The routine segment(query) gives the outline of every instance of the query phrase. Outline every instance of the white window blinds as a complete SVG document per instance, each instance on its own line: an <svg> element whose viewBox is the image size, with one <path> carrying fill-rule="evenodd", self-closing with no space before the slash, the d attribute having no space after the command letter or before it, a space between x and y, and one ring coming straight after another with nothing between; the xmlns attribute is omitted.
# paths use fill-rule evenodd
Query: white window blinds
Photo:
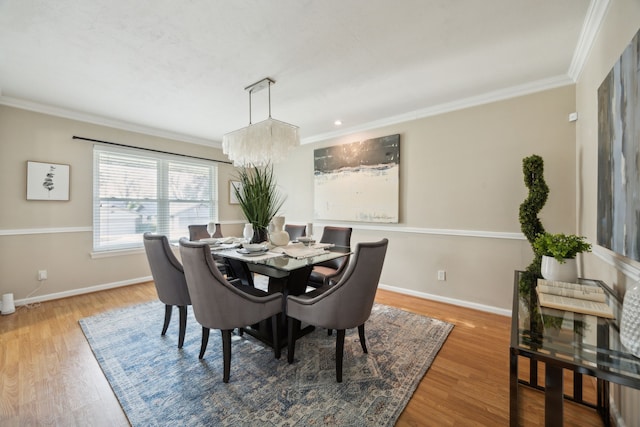
<svg viewBox="0 0 640 427"><path fill-rule="evenodd" d="M181 237L188 236L188 224L206 224L211 221L217 222L217 166L213 162L118 147L106 147L94 145L93 250L98 251L143 247L142 234L148 231L167 235L170 240L175 241Z"/></svg>

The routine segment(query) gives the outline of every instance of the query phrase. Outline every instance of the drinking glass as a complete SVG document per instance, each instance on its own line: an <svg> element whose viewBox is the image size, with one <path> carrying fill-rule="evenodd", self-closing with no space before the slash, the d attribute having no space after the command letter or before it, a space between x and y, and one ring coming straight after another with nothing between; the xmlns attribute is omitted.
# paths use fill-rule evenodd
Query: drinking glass
<svg viewBox="0 0 640 427"><path fill-rule="evenodd" d="M215 234L216 230L216 224L213 222L209 222L207 226L207 230L211 237Z"/></svg>

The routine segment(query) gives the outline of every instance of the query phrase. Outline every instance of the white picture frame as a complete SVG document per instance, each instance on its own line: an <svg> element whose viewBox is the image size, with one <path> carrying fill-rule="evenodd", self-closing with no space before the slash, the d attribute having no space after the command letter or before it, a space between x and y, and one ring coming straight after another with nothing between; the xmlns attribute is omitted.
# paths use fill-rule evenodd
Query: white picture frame
<svg viewBox="0 0 640 427"><path fill-rule="evenodd" d="M70 165L66 164L49 163L32 161L27 161L26 198L28 200L61 201L68 201L70 197Z"/></svg>
<svg viewBox="0 0 640 427"><path fill-rule="evenodd" d="M230 182L229 180L229 203L232 204L240 204L240 203L237 197L234 189L236 188L240 190L241 190L243 184L239 181L235 181L231 180Z"/></svg>

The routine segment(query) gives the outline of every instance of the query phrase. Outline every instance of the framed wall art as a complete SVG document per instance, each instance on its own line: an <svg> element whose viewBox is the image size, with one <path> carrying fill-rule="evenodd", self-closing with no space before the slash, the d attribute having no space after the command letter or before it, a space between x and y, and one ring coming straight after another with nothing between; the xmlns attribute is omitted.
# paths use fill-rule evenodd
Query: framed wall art
<svg viewBox="0 0 640 427"><path fill-rule="evenodd" d="M243 184L239 181L229 181L229 203L232 204L239 204L239 200L236 196L235 189L241 190Z"/></svg>
<svg viewBox="0 0 640 427"><path fill-rule="evenodd" d="M640 69L638 65L640 58L640 30L626 48L598 89L598 216L597 243L602 246L633 260L640 261L640 183L640 90Z"/></svg>
<svg viewBox="0 0 640 427"><path fill-rule="evenodd" d="M388 223L399 223L400 134L396 134L353 143L334 146L314 150L314 215L316 219Z"/></svg>
<svg viewBox="0 0 640 427"><path fill-rule="evenodd" d="M27 161L27 187L26 196L27 200L65 201L69 201L70 187L70 165L63 164L47 163L31 161Z"/></svg>

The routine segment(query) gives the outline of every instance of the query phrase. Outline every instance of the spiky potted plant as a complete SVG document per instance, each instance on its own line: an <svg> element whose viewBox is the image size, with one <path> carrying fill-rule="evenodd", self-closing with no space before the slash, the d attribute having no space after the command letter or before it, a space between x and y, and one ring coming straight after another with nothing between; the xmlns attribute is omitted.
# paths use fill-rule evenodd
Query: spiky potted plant
<svg viewBox="0 0 640 427"><path fill-rule="evenodd" d="M239 171L236 179L240 182L240 186L234 187L234 191L244 215L248 222L252 224L254 232L252 243L260 243L267 240L267 229L272 219L281 208L286 198L279 190L278 190L271 163L261 167L243 167Z"/></svg>

